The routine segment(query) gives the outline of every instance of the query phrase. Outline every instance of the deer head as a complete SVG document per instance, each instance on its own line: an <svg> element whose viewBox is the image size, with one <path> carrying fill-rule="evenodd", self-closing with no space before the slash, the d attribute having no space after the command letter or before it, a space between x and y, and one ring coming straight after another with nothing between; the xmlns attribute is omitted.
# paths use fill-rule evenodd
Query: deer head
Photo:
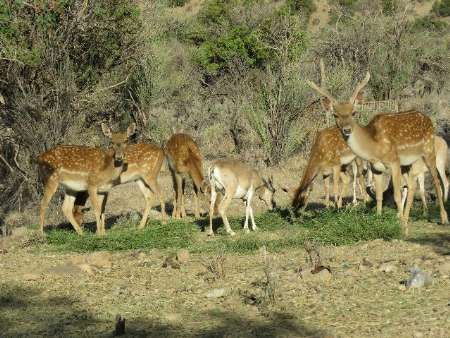
<svg viewBox="0 0 450 338"><path fill-rule="evenodd" d="M268 208L269 207L272 211L276 206L276 204L274 198L275 192L276 190L274 186L273 180L273 176L272 175L267 178L262 178L262 180L264 184L262 190L259 194L259 198L264 201Z"/></svg>
<svg viewBox="0 0 450 338"><path fill-rule="evenodd" d="M311 81L307 81L307 84L323 96L321 102L324 109L331 111L336 119L336 124L346 139L351 135L354 127L358 122L355 118L357 114L355 106L362 98L362 90L367 84L370 78L370 74L368 71L365 77L356 87L348 102L339 102L325 89L317 85Z"/></svg>
<svg viewBox="0 0 450 338"><path fill-rule="evenodd" d="M126 133L113 133L111 128L102 123L101 125L103 133L106 137L110 138L112 145L112 149L114 160L114 167L118 167L122 166L124 159L125 150L127 146L129 138L135 133L136 129L136 124L132 123L127 129Z"/></svg>

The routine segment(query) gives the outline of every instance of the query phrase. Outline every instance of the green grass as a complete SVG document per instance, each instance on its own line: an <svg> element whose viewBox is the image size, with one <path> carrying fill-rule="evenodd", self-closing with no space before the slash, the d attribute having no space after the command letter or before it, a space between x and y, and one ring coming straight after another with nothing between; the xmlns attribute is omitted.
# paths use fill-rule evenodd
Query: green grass
<svg viewBox="0 0 450 338"><path fill-rule="evenodd" d="M74 231L58 229L49 231L47 235L47 247L51 250L61 251L86 252L101 250L117 251L124 250L176 249L185 248L192 252L201 253L215 252L220 249L230 253L251 253L263 246L272 251L280 251L286 249L303 247L305 240L311 240L327 245L343 245L380 238L387 240L400 237L401 233L400 226L394 210L385 208L383 216L377 216L374 211L364 208L350 208L341 210L327 209L313 211L299 217L294 217L292 213L285 210L274 212L268 212L258 215L255 219L260 231L245 234L242 229L243 218L232 218L230 222L232 227L237 233L235 237L228 236L223 229L221 219L217 220L218 228L216 236L210 238L199 229L208 225L207 218L196 222L192 220L182 221L171 221L164 225L157 221L150 222L144 230L136 230L135 225L130 222L122 222L115 225L112 229L108 229L106 237L98 237L93 232L86 231L84 236L80 237Z"/></svg>

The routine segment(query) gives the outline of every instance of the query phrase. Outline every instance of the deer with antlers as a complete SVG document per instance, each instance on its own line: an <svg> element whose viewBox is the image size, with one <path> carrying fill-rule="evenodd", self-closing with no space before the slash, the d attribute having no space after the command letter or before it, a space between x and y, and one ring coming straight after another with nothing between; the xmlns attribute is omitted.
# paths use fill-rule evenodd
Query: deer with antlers
<svg viewBox="0 0 450 338"><path fill-rule="evenodd" d="M266 179L261 177L256 170L236 160L220 160L213 163L208 169L208 175L210 183L211 194L209 218L209 228L208 235L214 235L212 225L212 221L216 204L217 194L218 191L223 193L223 197L218 206L218 210L225 226L226 232L232 236L235 234L231 228L226 215L226 210L233 199L243 199L246 204L246 216L244 224L244 228L245 232L249 232L248 223L249 217L252 224L252 230L258 230L254 220L253 211L251 204L253 197L255 194L266 203L271 210L275 207L274 197L275 191L272 178Z"/></svg>
<svg viewBox="0 0 450 338"><path fill-rule="evenodd" d="M436 167L436 158L434 146L434 129L431 119L422 113L414 110L396 113L379 114L372 119L367 126L360 125L356 118L355 104L361 91L367 84L371 75L367 73L365 77L356 87L348 102L339 102L325 90L311 81L307 81L308 85L326 98L326 103L334 115L336 123L349 147L358 156L370 162L374 175L377 204L377 213L380 214L382 209L383 181L383 174L389 167L391 171L394 190L394 198L406 235L408 231L408 213L404 214L401 198L401 166L410 165L422 158L432 175L440 209L441 223L448 224L448 218L445 210ZM406 209L409 211L415 189L416 176L408 175L408 193Z"/></svg>
<svg viewBox="0 0 450 338"><path fill-rule="evenodd" d="M329 186L330 177L332 174L333 180L333 191L335 203L339 209L342 205L342 200L343 196L346 192L350 179L346 172L347 167L351 166L353 173L353 203L357 204L356 193L356 179L359 178L359 183L362 195L366 201L368 197L364 188L364 178L362 174L362 163L347 145L340 131L337 127L329 127L318 132L315 139L305 171L300 184L293 194L292 204L295 209L306 207L311 184L319 172L321 172L324 180L325 204L328 208L330 199ZM324 62L320 58L321 87L325 87L326 81ZM327 125L329 125L330 113L321 97L320 104L326 113ZM339 192L339 182L343 183Z"/></svg>
<svg viewBox="0 0 450 338"><path fill-rule="evenodd" d="M103 193L108 191L126 168L126 159L124 155L129 137L135 132L135 123L129 126L126 133L112 133L111 129L102 124L103 134L111 139L112 147L106 150L97 147L75 146L58 146L47 151L38 157L38 163L44 186L44 194L41 202L40 215L40 232L44 233L45 214L51 199L60 184L65 187L65 196L62 208L63 212L78 234L82 235L83 231L80 225L75 218L73 211L77 192L88 191L95 212L97 231L98 236L105 234L105 222L103 210L104 197Z"/></svg>
<svg viewBox="0 0 450 338"><path fill-rule="evenodd" d="M199 148L190 135L182 133L178 133L173 135L167 142L165 147L165 151L168 161L170 171L172 175L175 194L174 205L172 217L177 218L181 218L186 217L186 212L184 202L184 196L185 176L191 177L193 184L195 209L194 211L196 219L200 217L199 200L199 193L205 191L205 184L202 163L203 159Z"/></svg>

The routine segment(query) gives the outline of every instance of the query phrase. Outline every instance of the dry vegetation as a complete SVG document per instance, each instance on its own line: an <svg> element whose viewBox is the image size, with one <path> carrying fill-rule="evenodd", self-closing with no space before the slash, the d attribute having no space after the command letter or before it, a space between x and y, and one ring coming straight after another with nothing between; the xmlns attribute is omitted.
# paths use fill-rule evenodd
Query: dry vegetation
<svg viewBox="0 0 450 338"><path fill-rule="evenodd" d="M398 99L401 110L417 107L433 118L438 133L450 140L448 1L364 0L315 1L301 0L203 0L127 1L48 0L42 1L4 1L0 3L0 99L0 192L0 232L8 237L0 237L0 336L112 336L117 313L126 318L126 337L168 336L243 337L252 336L339 337L445 337L449 336L450 244L449 227L436 225L436 212L427 220L414 213L410 237L399 240L398 224L392 209L379 219L370 208L349 209L342 212L313 210L296 219L285 210L263 214L257 205L260 232L228 238L220 228L217 237L209 240L201 230L206 220L162 224L153 219L142 233L134 230L144 203L134 184L114 188L107 206L109 234L102 240L89 233L81 239L66 229L50 231L46 239L36 236L37 204L43 191L36 170L37 155L58 144L104 145L100 130L101 121L116 125L117 130L135 121L139 129L138 140L162 145L177 128L192 134L207 160L229 157L242 159L261 169L275 174L275 183L292 186L298 183L315 132L326 124L315 94L306 86L305 79L319 79L318 58L325 59L329 91L345 98L368 69L372 75L366 94L366 100ZM432 286L410 291L402 283L416 264L434 276ZM169 172L164 166L160 181L167 199L172 195ZM60 198L54 197L50 223L61 224ZM287 196L277 192L277 205L287 205ZM243 207L233 202L233 215L242 215ZM243 220L235 217L231 227L238 229ZM180 249L189 251L188 257L178 258ZM149 218L159 218L159 211L154 211Z"/></svg>

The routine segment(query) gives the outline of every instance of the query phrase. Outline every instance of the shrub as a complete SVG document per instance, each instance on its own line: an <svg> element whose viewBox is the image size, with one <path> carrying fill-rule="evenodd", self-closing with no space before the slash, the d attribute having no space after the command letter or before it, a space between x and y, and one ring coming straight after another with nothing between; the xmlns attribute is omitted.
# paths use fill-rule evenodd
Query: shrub
<svg viewBox="0 0 450 338"><path fill-rule="evenodd" d="M439 16L444 17L450 16L450 0L442 0L438 1L438 0L433 4L432 10L435 14Z"/></svg>

